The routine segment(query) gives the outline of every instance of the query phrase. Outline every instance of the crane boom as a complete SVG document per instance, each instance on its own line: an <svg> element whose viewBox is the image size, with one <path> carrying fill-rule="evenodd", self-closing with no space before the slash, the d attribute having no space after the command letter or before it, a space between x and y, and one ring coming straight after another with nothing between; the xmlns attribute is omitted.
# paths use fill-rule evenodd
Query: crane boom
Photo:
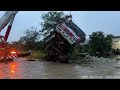
<svg viewBox="0 0 120 90"><path fill-rule="evenodd" d="M1 33L2 29L6 28L4 27L7 26L8 23L10 23L8 27L6 32L5 36L4 40L5 39L6 42L9 35L11 29L15 16L18 12L19 11L9 11L5 12L5 13L0 19L0 31Z"/></svg>

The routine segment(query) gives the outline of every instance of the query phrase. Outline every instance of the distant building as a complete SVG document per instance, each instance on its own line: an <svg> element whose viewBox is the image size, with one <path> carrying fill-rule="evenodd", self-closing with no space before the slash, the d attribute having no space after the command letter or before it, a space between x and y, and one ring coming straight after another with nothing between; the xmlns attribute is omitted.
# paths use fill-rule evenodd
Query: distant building
<svg viewBox="0 0 120 90"><path fill-rule="evenodd" d="M114 49L118 49L116 48L120 49L120 36L115 36L111 39L113 40L112 47Z"/></svg>

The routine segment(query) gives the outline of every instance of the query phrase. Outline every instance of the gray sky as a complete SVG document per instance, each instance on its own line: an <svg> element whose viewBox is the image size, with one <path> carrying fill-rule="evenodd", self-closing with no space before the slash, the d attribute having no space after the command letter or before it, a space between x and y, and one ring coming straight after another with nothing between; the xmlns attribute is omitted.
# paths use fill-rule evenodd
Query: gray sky
<svg viewBox="0 0 120 90"><path fill-rule="evenodd" d="M71 11L73 17L73 21L86 33L86 38L88 39L90 34L93 32L98 31L102 31L106 33L104 34L107 34L120 35L120 11ZM19 40L21 36L23 36L25 31L27 30L25 29L28 29L33 26L34 28L34 26L38 28L39 31L40 29L40 22L42 21L41 16L42 14L48 12L46 11L19 11L15 18L12 28L11 32L8 39L9 42ZM4 35L5 34L6 28L1 32L0 31L0 35ZM0 18L4 13L4 11L0 11ZM67 11L64 11L65 14L69 14L71 12Z"/></svg>

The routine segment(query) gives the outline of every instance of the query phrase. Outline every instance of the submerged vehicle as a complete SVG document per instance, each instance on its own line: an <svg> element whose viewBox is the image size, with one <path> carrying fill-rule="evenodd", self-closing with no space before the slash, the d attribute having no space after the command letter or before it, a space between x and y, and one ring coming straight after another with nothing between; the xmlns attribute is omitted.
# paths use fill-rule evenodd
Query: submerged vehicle
<svg viewBox="0 0 120 90"><path fill-rule="evenodd" d="M84 43L86 39L85 36L86 36L84 32L71 20L71 19L67 18L66 19L62 21L57 25L55 30L53 34L46 40L45 41L45 47L44 51L45 50L47 54L47 59L50 60L54 61L58 61L62 63L68 63L73 49L76 45L80 44L81 42Z"/></svg>

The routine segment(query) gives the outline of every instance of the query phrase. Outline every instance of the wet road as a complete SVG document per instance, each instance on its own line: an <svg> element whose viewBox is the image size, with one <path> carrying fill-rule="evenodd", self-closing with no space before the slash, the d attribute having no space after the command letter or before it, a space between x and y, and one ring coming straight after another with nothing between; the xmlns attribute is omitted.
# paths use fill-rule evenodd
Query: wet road
<svg viewBox="0 0 120 90"><path fill-rule="evenodd" d="M78 64L80 65L72 64L64 64L51 62L43 61L28 61L23 58L18 58L20 59L17 59L13 62L9 62L8 64L2 63L0 63L0 79L88 79L88 78L92 79L96 78L99 79L103 78L107 79L114 78L120 79L120 63L118 62L113 63L99 62L87 64Z"/></svg>

